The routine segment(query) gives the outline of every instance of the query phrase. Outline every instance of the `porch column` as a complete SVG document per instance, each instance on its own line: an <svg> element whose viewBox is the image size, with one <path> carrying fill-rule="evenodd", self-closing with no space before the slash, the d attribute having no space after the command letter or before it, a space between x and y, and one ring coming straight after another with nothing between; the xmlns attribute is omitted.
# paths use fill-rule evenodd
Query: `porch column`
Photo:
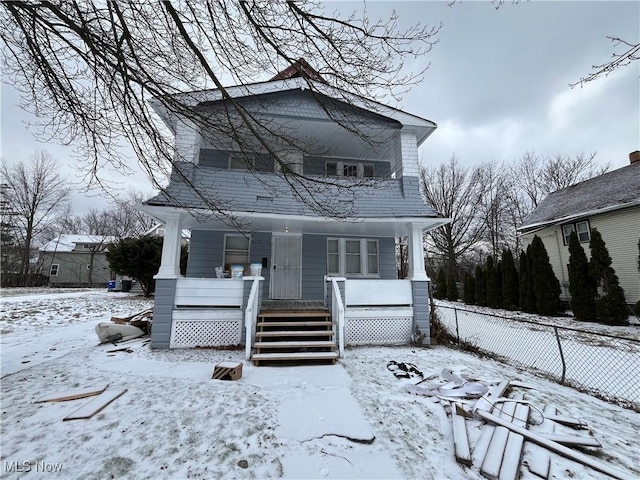
<svg viewBox="0 0 640 480"><path fill-rule="evenodd" d="M409 224L408 233L408 243L409 265L408 279L416 281L427 281L430 279L427 276L425 266L423 242L423 233L422 226L417 224Z"/></svg>
<svg viewBox="0 0 640 480"><path fill-rule="evenodd" d="M167 216L165 224L165 232L163 242L161 265L157 275L154 276L155 279L171 279L180 277L180 263L182 223L181 213L171 213Z"/></svg>

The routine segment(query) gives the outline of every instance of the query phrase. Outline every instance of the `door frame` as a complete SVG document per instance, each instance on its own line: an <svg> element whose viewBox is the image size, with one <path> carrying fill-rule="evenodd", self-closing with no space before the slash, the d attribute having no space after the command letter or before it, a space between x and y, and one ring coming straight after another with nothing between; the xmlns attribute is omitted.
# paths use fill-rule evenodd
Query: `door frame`
<svg viewBox="0 0 640 480"><path fill-rule="evenodd" d="M303 274L302 250L303 244L302 239L303 235L300 233L282 233L272 233L271 240L271 269L273 270L273 266L277 265L275 261L276 260L275 251L275 245L278 238L299 238L300 245L299 252L299 262L300 266L299 271L299 289L300 295L298 298L280 299L273 298L274 275L273 271L270 272L269 293L269 299L278 300L298 300L303 298L303 284L302 280Z"/></svg>

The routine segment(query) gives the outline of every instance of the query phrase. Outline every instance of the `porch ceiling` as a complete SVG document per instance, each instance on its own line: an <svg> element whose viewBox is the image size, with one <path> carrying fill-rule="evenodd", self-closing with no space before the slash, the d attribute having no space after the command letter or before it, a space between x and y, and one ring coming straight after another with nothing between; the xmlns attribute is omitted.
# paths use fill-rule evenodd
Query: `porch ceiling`
<svg viewBox="0 0 640 480"><path fill-rule="evenodd" d="M237 212L233 212L243 231L250 232L267 232L297 234L320 234L370 236L383 237L398 237L407 236L409 225L417 225L425 232L450 222L448 218L408 217L349 219L343 220L319 217ZM201 211L187 211L171 207L163 207L143 205L141 209L151 216L164 223L167 216L177 212L181 214L183 228L207 230L237 230L228 219L221 219Z"/></svg>

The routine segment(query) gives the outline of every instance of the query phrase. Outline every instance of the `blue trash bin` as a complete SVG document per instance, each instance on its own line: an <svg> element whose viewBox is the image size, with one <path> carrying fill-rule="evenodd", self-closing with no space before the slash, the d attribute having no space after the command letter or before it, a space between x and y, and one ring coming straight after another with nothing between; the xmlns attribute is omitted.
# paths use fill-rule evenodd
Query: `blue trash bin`
<svg viewBox="0 0 640 480"><path fill-rule="evenodd" d="M116 281L111 281L107 282L108 291L114 291L116 287Z"/></svg>

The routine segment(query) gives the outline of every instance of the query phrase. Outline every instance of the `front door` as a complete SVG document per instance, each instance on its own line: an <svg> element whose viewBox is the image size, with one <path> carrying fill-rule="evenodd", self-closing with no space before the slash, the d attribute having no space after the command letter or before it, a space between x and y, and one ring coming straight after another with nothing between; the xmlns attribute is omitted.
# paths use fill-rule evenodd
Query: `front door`
<svg viewBox="0 0 640 480"><path fill-rule="evenodd" d="M272 238L272 263L270 285L270 299L301 299L302 295L302 237L289 235L283 236L274 235Z"/></svg>

